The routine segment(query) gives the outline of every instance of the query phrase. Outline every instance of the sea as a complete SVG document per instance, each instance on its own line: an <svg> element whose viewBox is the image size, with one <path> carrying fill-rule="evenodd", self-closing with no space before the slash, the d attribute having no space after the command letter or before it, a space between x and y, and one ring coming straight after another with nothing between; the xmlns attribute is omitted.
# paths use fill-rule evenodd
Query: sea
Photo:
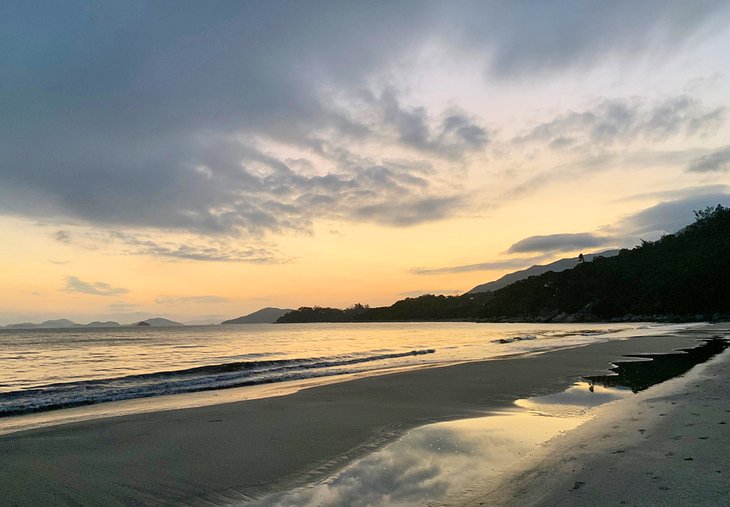
<svg viewBox="0 0 730 507"><path fill-rule="evenodd" d="M319 380L330 382L358 375L375 375L399 369L429 367L468 361L485 360L520 354L535 354L560 348L580 346L599 341L626 339L633 336L671 333L692 326L642 323L596 324L526 324L440 323L279 324L161 327L77 328L20 330L0 329L0 418L129 400L283 383Z"/></svg>
<svg viewBox="0 0 730 507"><path fill-rule="evenodd" d="M0 330L0 418L128 399L144 398L318 378L328 378L352 374L375 374L396 368L409 368L488 359L515 354L538 353L557 348L578 346L598 341L624 339L631 336L669 332L687 325L627 324L497 324L440 322L433 323L293 324L265 324L165 327L72 328L66 329Z"/></svg>

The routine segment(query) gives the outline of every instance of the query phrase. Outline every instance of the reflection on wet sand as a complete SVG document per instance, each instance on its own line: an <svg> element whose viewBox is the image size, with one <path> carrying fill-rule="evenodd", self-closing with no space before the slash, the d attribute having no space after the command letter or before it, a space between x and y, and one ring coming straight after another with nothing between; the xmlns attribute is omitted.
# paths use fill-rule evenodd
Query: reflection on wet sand
<svg viewBox="0 0 730 507"><path fill-rule="evenodd" d="M542 444L559 434L574 428L588 419L594 407L629 396L650 386L686 372L693 366L707 360L727 347L727 341L713 338L694 348L669 354L634 356L644 360L617 363L613 375L586 377L588 381L578 382L563 392L516 401L516 410L478 418L430 424L410 431L397 441L368 456L354 462L333 477L313 485L268 496L245 504L260 506L391 506L456 505L467 503L474 492L497 487L500 473L522 462Z"/></svg>
<svg viewBox="0 0 730 507"><path fill-rule="evenodd" d="M384 505L409 506L451 503L458 504L469 498L471 493L497 484L500 472L517 464L528 457L541 444L561 433L574 428L586 420L592 407L629 395L631 391L601 387L591 392L589 382L579 382L562 393L518 401L516 410L478 418L430 424L410 431L397 441L370 455L351 464L335 476L315 485L269 496L252 503L258 506L375 506Z"/></svg>
<svg viewBox="0 0 730 507"><path fill-rule="evenodd" d="M336 476L316 485L264 498L253 504L264 506L374 506L378 505L419 506L433 502L442 502L454 496L464 497L477 486L483 487L497 476L497 472L522 460L539 444L559 433L573 428L582 422L583 418L543 416L537 413L520 411L480 418L433 424L410 431L398 441L348 466Z"/></svg>

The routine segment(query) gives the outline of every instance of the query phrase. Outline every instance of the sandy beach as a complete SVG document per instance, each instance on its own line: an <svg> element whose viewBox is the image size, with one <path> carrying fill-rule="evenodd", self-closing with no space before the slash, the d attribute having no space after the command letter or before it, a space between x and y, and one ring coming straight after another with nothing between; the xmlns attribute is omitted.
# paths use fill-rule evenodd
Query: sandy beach
<svg viewBox="0 0 730 507"><path fill-rule="evenodd" d="M698 366L685 375L655 386L628 399L621 400L599 408L591 421L551 441L531 461L528 467L514 470L503 477L496 489L475 499L470 505L559 506L584 505L726 505L730 495L730 432L730 398L727 387L730 380L730 355L726 352Z"/></svg>
<svg viewBox="0 0 730 507"><path fill-rule="evenodd" d="M327 476L346 463L389 442L408 429L434 421L486 415L493 411L511 407L515 399L559 392L584 375L605 373L611 362L626 354L661 352L695 345L697 338L710 336L715 330L691 330L675 336L647 337L613 341L530 356L462 364L360 379L303 390L286 396L197 408L140 414L82 422L0 436L1 505L76 504L200 504L260 496L267 492L302 485ZM497 503L562 503L563 497L533 497L533 484L544 480L540 489L559 495L563 491L576 502L585 504L594 488L612 488L612 481L597 481L579 474L607 474L610 467L640 467L647 480L656 482L655 495L666 494L658 487L665 483L645 472L657 473L672 487L671 467L680 475L687 472L682 466L707 472L709 482L725 475L728 468L702 458L723 442L718 417L728 408L718 371L727 373L726 361L708 366L703 380L692 385L692 394L676 393L657 400L653 389L635 399L643 409L633 420L615 424L608 414L570 433L572 439L565 449L544 458L547 470L555 459L564 467L573 467L572 454L580 450L586 465L575 465L575 476L543 471L514 472L515 491L500 490ZM664 416L654 425L649 425L653 412L670 414L676 401L693 404L691 413L682 412L682 419ZM637 487L635 493L623 488L621 500L637 502L646 486ZM607 437L597 439L591 431L608 423L612 431L598 430ZM652 452L644 457L632 450L639 445L650 446ZM581 447L587 439L598 447ZM664 455L674 451L672 460Z"/></svg>

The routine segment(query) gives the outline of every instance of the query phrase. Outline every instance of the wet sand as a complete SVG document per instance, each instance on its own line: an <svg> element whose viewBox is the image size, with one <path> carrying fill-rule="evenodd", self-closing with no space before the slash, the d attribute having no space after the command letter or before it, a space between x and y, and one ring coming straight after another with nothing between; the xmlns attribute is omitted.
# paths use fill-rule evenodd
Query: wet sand
<svg viewBox="0 0 730 507"><path fill-rule="evenodd" d="M623 354L666 351L695 345L695 336L703 334L692 330L680 336L646 337L597 344L531 356L463 364L359 379L305 390L286 396L189 409L140 414L82 422L0 436L1 505L74 504L115 504L204 503L258 496L268 491L300 485L331 474L335 469L399 436L404 430L433 421L478 416L511 406L515 399L560 392L583 375L599 374Z"/></svg>
<svg viewBox="0 0 730 507"><path fill-rule="evenodd" d="M685 375L655 386L630 398L614 402L598 409L591 421L555 439L532 459L527 469L524 464L502 477L498 487L488 493L477 496L466 505L542 506L625 505L637 506L654 505L727 505L730 494L730 351L726 351L706 363L695 367Z"/></svg>

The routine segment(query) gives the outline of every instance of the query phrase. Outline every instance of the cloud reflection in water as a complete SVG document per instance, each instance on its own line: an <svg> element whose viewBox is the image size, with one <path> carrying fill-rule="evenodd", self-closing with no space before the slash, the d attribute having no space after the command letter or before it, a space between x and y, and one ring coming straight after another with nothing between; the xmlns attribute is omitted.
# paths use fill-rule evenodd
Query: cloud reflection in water
<svg viewBox="0 0 730 507"><path fill-rule="evenodd" d="M543 443L559 433L572 429L585 420L585 414L555 417L532 411L513 411L486 417L431 424L408 432L399 440L368 456L352 463L335 476L317 484L287 492L274 494L256 501L253 505L270 507L317 506L345 506L359 507L389 505L396 506L419 506L448 499L467 498L471 492L495 484L499 472L518 463Z"/></svg>

